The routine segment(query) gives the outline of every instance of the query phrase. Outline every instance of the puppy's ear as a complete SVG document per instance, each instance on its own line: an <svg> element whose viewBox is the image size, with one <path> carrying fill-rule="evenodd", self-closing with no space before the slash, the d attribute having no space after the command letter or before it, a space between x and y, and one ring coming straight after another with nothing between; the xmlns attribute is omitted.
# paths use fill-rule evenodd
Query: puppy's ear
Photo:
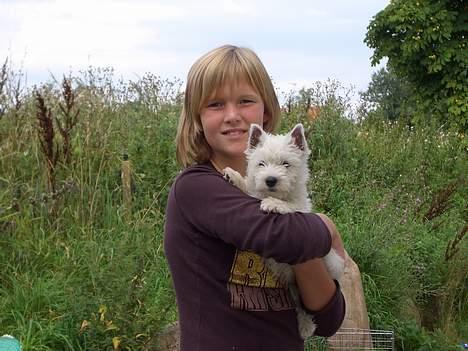
<svg viewBox="0 0 468 351"><path fill-rule="evenodd" d="M258 145L263 139L265 133L261 127L259 125L255 124L251 124L250 127L249 134L248 147L249 149L256 148Z"/></svg>
<svg viewBox="0 0 468 351"><path fill-rule="evenodd" d="M299 123L294 127L290 133L291 137L291 143L301 150L304 151L308 150L306 138L304 133L304 129L303 125Z"/></svg>

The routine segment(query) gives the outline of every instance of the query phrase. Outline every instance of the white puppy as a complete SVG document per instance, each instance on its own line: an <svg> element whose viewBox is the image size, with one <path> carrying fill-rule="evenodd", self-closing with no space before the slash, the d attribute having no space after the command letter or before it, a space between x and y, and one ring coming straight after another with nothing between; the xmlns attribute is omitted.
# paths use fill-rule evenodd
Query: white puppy
<svg viewBox="0 0 468 351"><path fill-rule="evenodd" d="M309 177L308 158L310 153L304 133L303 124L298 124L288 133L284 135L272 135L267 133L258 125L252 123L249 133L248 147L246 151L248 165L245 179L238 172L228 167L223 170L225 178L242 190L252 196L261 199L261 209L266 212L284 213L299 212L310 212L312 207L307 190L307 184ZM277 262L273 259L267 258L266 263L275 276L282 281L288 284L292 296L295 301L300 335L304 339L313 335L316 327L311 317L302 309L293 271L290 265ZM344 261L333 249L324 258L327 268L333 278L340 279L344 270Z"/></svg>

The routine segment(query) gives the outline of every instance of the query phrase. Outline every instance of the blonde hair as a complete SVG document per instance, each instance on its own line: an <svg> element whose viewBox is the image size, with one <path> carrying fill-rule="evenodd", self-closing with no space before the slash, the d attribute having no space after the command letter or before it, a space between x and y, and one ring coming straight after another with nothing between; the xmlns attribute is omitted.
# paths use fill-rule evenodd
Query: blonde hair
<svg viewBox="0 0 468 351"><path fill-rule="evenodd" d="M269 117L265 122L263 127L266 132L273 132L276 128L280 118L280 106L271 80L264 66L256 54L251 49L229 45L225 45L211 51L198 59L191 68L188 74L183 107L179 120L176 141L176 156L179 163L184 167L204 162L210 159L211 149L204 136L200 116L200 112L203 105L211 95L228 82L236 83L244 79L259 94L263 101L265 108L265 112Z"/></svg>

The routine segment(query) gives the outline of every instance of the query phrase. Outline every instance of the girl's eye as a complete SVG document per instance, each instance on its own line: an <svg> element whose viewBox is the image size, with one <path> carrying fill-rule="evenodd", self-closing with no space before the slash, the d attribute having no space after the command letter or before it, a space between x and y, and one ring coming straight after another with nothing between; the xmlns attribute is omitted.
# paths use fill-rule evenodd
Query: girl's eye
<svg viewBox="0 0 468 351"><path fill-rule="evenodd" d="M222 103L220 102L209 102L207 105L208 108L215 109L222 107Z"/></svg>
<svg viewBox="0 0 468 351"><path fill-rule="evenodd" d="M260 161L258 164L259 167L265 167L266 165L264 161Z"/></svg>
<svg viewBox="0 0 468 351"><path fill-rule="evenodd" d="M254 103L255 101L251 99L244 99L240 100L240 103L243 104L247 104Z"/></svg>
<svg viewBox="0 0 468 351"><path fill-rule="evenodd" d="M283 166L287 168L290 167L290 163L286 161L285 160L282 164Z"/></svg>

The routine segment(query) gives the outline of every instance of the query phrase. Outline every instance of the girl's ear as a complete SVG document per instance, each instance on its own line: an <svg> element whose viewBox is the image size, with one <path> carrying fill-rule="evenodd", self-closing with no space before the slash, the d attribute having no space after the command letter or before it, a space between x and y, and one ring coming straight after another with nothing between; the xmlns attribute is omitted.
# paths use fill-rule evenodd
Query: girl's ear
<svg viewBox="0 0 468 351"><path fill-rule="evenodd" d="M250 126L248 144L249 149L256 148L261 141L263 140L265 132L263 131L262 127L256 124L251 124Z"/></svg>
<svg viewBox="0 0 468 351"><path fill-rule="evenodd" d="M291 137L291 143L301 150L303 151L307 150L307 143L304 132L304 128L302 124L299 123L292 129L290 133Z"/></svg>

